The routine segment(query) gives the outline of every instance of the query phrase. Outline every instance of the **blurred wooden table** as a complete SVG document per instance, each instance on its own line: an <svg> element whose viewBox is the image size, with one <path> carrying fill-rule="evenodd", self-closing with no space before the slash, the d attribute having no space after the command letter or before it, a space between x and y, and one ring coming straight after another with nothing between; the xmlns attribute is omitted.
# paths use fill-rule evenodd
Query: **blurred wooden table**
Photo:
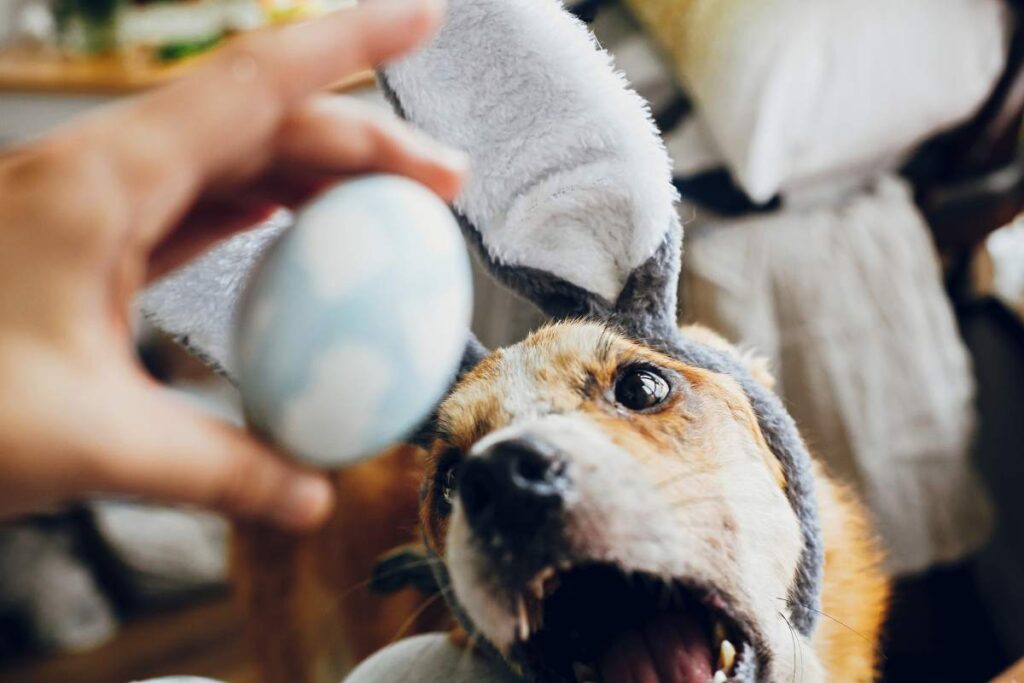
<svg viewBox="0 0 1024 683"><path fill-rule="evenodd" d="M204 60L205 55L170 64L159 64L142 57L82 59L65 57L55 51L12 47L0 48L0 146L39 134L83 112L117 98L136 94L179 77ZM374 72L367 70L336 83L329 90L341 92L373 86Z"/></svg>
<svg viewBox="0 0 1024 683"><path fill-rule="evenodd" d="M137 92L165 82L191 67L192 61L186 61L171 65L160 65L144 59L116 58L104 58L82 59L64 57L57 53L44 50L12 47L0 51L0 92L69 93L83 93L105 95L121 95Z"/></svg>
<svg viewBox="0 0 1024 683"><path fill-rule="evenodd" d="M69 94L82 93L97 95L122 95L134 93L162 84L186 72L196 64L204 61L202 56L168 64L159 64L141 56L118 58L69 58L52 51L12 47L0 50L0 93L22 92ZM330 88L335 91L343 91L373 83L373 71L363 71L339 82Z"/></svg>

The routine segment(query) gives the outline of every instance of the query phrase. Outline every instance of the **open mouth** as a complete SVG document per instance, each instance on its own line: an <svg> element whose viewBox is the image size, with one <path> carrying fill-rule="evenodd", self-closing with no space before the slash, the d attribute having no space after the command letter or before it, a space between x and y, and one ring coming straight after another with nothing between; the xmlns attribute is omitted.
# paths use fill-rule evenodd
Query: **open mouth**
<svg viewBox="0 0 1024 683"><path fill-rule="evenodd" d="M723 683L733 678L749 638L726 612L722 601L705 591L676 580L667 581L643 573L627 573L612 564L588 564L559 572L549 567L535 576L518 602L518 640L513 654L542 680L611 683L623 681L657 681L661 683Z"/></svg>

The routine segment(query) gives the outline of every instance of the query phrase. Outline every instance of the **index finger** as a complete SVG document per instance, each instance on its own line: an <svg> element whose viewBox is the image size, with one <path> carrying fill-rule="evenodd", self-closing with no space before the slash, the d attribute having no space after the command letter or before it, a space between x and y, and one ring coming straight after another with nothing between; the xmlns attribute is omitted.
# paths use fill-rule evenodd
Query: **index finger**
<svg viewBox="0 0 1024 683"><path fill-rule="evenodd" d="M268 140L275 134L292 105L352 73L381 64L409 50L431 35L439 22L445 5L441 0L369 0L352 9L339 11L315 20L267 30L237 40L188 77L141 98L97 122L104 129L108 153L125 186L136 214L151 223L149 239L156 239L206 183L221 176L260 167ZM137 220L138 228L148 229Z"/></svg>

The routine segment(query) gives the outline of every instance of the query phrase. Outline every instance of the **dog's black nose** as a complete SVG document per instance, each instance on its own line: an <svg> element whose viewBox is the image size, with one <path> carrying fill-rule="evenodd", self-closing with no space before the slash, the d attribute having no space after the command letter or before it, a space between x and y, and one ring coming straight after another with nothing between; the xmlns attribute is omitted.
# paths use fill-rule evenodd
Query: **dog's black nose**
<svg viewBox="0 0 1024 683"><path fill-rule="evenodd" d="M564 465L555 448L537 440L521 438L496 443L482 453L469 458L463 466L459 487L462 504L469 523L477 534L484 537L499 535L511 543L523 541L536 534L557 520L562 508L567 481Z"/></svg>

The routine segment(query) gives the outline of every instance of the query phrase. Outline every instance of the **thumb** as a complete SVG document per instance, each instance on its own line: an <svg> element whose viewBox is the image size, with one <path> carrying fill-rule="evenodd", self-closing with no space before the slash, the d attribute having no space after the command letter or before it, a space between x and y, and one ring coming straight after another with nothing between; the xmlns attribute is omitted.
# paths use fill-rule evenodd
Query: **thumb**
<svg viewBox="0 0 1024 683"><path fill-rule="evenodd" d="M105 491L137 495L164 501L195 504L231 515L263 519L284 527L295 529L311 529L326 520L333 503L333 490L326 476L303 469L284 460L271 448L243 430L203 413L165 389L143 385L132 401L131 431L103 457L98 486Z"/></svg>

